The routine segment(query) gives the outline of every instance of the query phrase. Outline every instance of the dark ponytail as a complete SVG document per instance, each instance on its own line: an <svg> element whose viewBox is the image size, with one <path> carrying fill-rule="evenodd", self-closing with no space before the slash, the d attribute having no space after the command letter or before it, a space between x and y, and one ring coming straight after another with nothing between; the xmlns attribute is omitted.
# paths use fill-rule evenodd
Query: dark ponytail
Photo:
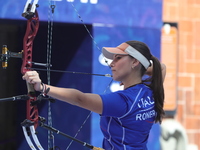
<svg viewBox="0 0 200 150"><path fill-rule="evenodd" d="M165 114L163 109L164 103L164 89L163 85L162 70L161 65L159 61L156 57L152 56L151 59L153 63L153 68L152 75L150 79L151 81L149 85L150 87L153 91L155 103L155 106L157 114L156 119L155 121L161 123L162 121L162 119L164 115Z"/></svg>
<svg viewBox="0 0 200 150"><path fill-rule="evenodd" d="M152 63L151 63L153 66L152 76L151 76L147 79L143 80L143 84L144 83L150 87L152 89L155 103L155 108L157 113L155 121L156 122L162 123L162 119L165 113L164 112L163 105L164 107L164 91L163 82L161 65L159 60L151 54L150 50L146 44L142 42L138 41L127 41L129 42L125 42L137 50L145 57L146 57L149 62L152 61ZM142 65L141 72L141 76L143 76L145 74L146 70Z"/></svg>

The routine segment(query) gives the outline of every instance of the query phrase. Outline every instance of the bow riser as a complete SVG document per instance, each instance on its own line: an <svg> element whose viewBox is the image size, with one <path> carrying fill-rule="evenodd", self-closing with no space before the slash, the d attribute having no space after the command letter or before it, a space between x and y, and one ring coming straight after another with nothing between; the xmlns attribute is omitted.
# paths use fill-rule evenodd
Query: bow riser
<svg viewBox="0 0 200 150"><path fill-rule="evenodd" d="M21 68L21 72L23 75L28 71L30 71L30 69L27 69L32 67L32 56L33 42L38 31L39 25L39 17L36 9L38 0L34 0L33 4L29 3L33 0L27 0L24 11L22 15L23 16L28 19L27 22L27 26L25 35L23 41L23 53L22 60L23 60ZM27 110L26 117L27 118L23 123L22 121L22 126L25 137L29 145L32 150L35 150L35 147L34 147L30 137L30 133L31 133L33 140L39 150L44 150L40 144L37 137L35 133L35 129L37 128L39 119L39 115L37 105L37 99L35 91L33 85L27 82L26 81L29 99L28 101L27 99L27 107L26 105Z"/></svg>
<svg viewBox="0 0 200 150"><path fill-rule="evenodd" d="M25 35L23 41L23 61L21 69L21 73L24 74L31 69L27 69L32 67L32 56L33 42L38 31L39 27L39 17L37 12L36 10L35 17L31 18L32 19L27 20L27 26Z"/></svg>
<svg viewBox="0 0 200 150"><path fill-rule="evenodd" d="M35 11L35 15L31 18L27 20L27 26L25 35L23 41L23 62L21 68L21 73L24 74L28 71L30 71L30 69L27 69L32 67L32 56L33 42L38 31L39 27L39 17L37 11ZM34 106L32 106L32 103L36 101L37 99L36 97L34 88L32 84L27 83L28 95L30 98L27 102L27 119L34 122L34 127L36 128L38 125L38 118L39 114L38 113L38 109L36 105Z"/></svg>
<svg viewBox="0 0 200 150"><path fill-rule="evenodd" d="M33 93L35 96L35 93L29 92L28 95L30 98L27 102L26 107L27 110L25 111L27 111L26 118L31 121L35 123L34 124L35 129L37 128L38 124L38 119L39 115L37 106L35 105L36 106L32 106L32 103L38 99L34 96L33 97ZM27 86L29 86L28 84Z"/></svg>

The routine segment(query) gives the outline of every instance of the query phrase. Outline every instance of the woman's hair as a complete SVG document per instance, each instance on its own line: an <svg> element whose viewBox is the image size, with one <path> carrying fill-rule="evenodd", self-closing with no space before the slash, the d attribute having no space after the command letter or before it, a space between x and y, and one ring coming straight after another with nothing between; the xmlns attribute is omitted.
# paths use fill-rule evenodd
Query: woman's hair
<svg viewBox="0 0 200 150"><path fill-rule="evenodd" d="M145 83L153 90L153 94L155 102L155 107L157 114L155 121L161 123L164 115L165 114L163 109L164 103L164 92L162 75L162 71L160 61L155 57L151 54L150 50L146 44L142 42L138 41L127 41L126 43L128 44L140 52L150 63L151 64L153 64L153 69L152 76L144 80L143 79L143 83ZM145 74L146 70L142 65L141 74L143 76Z"/></svg>

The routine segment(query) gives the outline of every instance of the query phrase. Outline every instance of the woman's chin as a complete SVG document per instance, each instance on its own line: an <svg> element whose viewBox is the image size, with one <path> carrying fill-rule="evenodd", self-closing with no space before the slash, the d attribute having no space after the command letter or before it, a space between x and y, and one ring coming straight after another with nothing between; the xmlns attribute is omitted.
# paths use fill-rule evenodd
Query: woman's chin
<svg viewBox="0 0 200 150"><path fill-rule="evenodd" d="M113 80L118 81L122 81L120 79L114 76L113 75Z"/></svg>

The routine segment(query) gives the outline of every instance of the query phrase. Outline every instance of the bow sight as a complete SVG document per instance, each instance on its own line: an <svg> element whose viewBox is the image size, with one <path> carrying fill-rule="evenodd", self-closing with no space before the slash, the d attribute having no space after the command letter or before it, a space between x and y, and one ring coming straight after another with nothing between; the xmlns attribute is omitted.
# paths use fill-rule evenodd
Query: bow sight
<svg viewBox="0 0 200 150"><path fill-rule="evenodd" d="M2 62L2 68L5 69L8 67L8 62L10 58L19 58L23 59L24 56L22 55L24 54L23 51L23 50L20 52L12 52L8 50L7 45L3 45L2 48L2 54L0 54L0 62ZM30 61L28 61L28 64L32 64L34 65L46 67L50 66L50 67L53 65L45 63L41 63ZM27 68L32 69L30 68L27 66L26 65L27 69L29 69Z"/></svg>
<svg viewBox="0 0 200 150"><path fill-rule="evenodd" d="M22 58L22 53L20 52L18 53L14 52L10 52L7 47L7 45L3 45L2 52L0 59L1 63L2 61L2 66L5 70L8 66L8 61L10 57L18 58Z"/></svg>

